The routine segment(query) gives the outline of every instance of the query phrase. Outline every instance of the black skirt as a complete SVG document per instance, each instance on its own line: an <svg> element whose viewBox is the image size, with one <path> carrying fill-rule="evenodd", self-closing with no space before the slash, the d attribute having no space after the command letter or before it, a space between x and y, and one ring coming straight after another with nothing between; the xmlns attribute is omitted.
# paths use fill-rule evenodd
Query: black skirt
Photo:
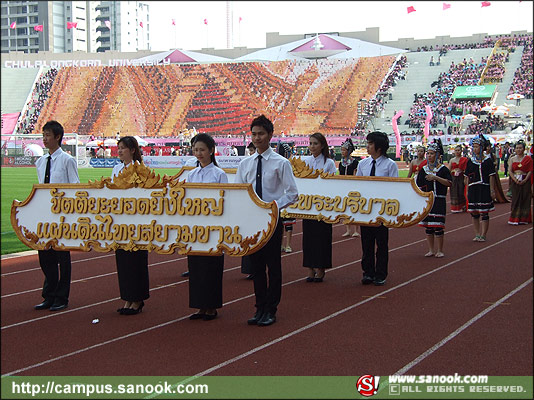
<svg viewBox="0 0 534 400"><path fill-rule="evenodd" d="M213 309L222 307L222 284L224 261L224 256L188 256L189 282L189 307L200 309Z"/></svg>
<svg viewBox="0 0 534 400"><path fill-rule="evenodd" d="M149 283L148 260L148 251L144 250L134 251L126 251L118 248L115 253L116 259L118 280L121 299L131 302L139 302L149 298Z"/></svg>
<svg viewBox="0 0 534 400"><path fill-rule="evenodd" d="M332 225L321 221L307 219L303 219L303 266L307 268L332 268Z"/></svg>

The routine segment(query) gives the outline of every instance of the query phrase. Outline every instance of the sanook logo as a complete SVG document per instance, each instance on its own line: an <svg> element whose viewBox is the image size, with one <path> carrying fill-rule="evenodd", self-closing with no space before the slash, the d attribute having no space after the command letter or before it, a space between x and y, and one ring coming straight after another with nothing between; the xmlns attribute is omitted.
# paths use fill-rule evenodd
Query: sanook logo
<svg viewBox="0 0 534 400"><path fill-rule="evenodd" d="M356 384L356 388L359 394L363 396L368 397L372 396L377 393L378 390L380 377L379 376L365 375L359 378Z"/></svg>
<svg viewBox="0 0 534 400"><path fill-rule="evenodd" d="M485 86L471 86L466 88L466 93L476 93L483 92L485 90Z"/></svg>

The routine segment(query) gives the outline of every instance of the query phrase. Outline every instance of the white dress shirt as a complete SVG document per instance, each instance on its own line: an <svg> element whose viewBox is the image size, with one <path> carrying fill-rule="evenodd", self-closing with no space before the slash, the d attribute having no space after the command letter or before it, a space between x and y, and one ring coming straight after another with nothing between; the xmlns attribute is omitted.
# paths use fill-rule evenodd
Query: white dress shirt
<svg viewBox="0 0 534 400"><path fill-rule="evenodd" d="M186 164L185 162L184 166L192 166L194 167L199 166L199 163L197 158L196 157L192 157L192 158L187 159Z"/></svg>
<svg viewBox="0 0 534 400"><path fill-rule="evenodd" d="M212 163L211 163L205 167L198 166L189 173L186 179L186 182L197 183L228 183L228 179L226 173L220 168L216 166Z"/></svg>
<svg viewBox="0 0 534 400"><path fill-rule="evenodd" d="M398 168L396 164L393 160L385 156L381 156L376 159L375 176L390 177L398 177ZM372 162L373 158L369 156L360 161L358 165L356 176L370 176L372 166Z"/></svg>
<svg viewBox="0 0 534 400"><path fill-rule="evenodd" d="M76 159L75 159L70 155L66 153L60 147L51 155L50 174L50 183L80 183ZM44 155L38 159L35 164L37 169L38 181L40 183L44 183L47 162L49 155Z"/></svg>
<svg viewBox="0 0 534 400"><path fill-rule="evenodd" d="M262 158L262 197L265 202L276 201L279 209L285 208L298 200L298 190L293 173L291 164L288 159L275 152L270 147L261 154ZM255 190L258 153L243 159L238 166L234 183L250 183Z"/></svg>
<svg viewBox="0 0 534 400"><path fill-rule="evenodd" d="M327 173L336 173L337 169L334 160L330 158L325 158L323 154L319 154L316 158L314 155L306 156L302 158L306 163L307 165L315 170L320 169Z"/></svg>

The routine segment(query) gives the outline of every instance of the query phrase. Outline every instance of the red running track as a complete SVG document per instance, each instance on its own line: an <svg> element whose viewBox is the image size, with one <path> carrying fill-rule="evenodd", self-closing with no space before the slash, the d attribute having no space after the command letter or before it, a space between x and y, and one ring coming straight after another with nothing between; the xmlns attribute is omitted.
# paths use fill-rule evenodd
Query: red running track
<svg viewBox="0 0 534 400"><path fill-rule="evenodd" d="M246 321L255 312L253 285L240 272L240 258L226 257L223 286L224 305L214 321L191 321L187 318L194 310L188 309L188 281L179 275L187 269L186 257L149 254L151 295L142 313L134 316L122 316L114 311L124 303L119 299L114 253L72 253L73 265L69 308L61 312L35 311L33 305L39 303L43 277L35 255L4 259L1 266L2 280L1 325L2 375L91 376L180 376L203 375L326 376L414 374L439 374L519 376L533 376L533 310L532 225L508 226L510 204L496 204L496 211L492 213L487 243L472 242L473 231L469 214L447 215L444 258L424 258L427 250L424 229L417 226L390 230L389 276L385 287L361 286L361 244L359 238L344 238L345 226L335 225L333 231L333 268L328 270L323 283L306 283L306 270L302 268L301 223L297 223L292 243L293 253L283 255L283 290L276 323L268 327L247 326Z"/></svg>

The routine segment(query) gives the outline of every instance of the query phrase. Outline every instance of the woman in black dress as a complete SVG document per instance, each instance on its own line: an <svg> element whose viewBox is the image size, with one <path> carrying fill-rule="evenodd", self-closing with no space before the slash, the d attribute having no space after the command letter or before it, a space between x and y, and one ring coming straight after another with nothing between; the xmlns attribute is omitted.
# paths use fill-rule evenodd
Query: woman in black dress
<svg viewBox="0 0 534 400"><path fill-rule="evenodd" d="M465 174L465 181L468 186L468 212L471 213L475 235L472 241L479 242L485 242L487 233L489 226L489 212L495 210L493 199L495 196L494 181L491 177L496 173L492 159L484 151L486 139L482 136L472 139L472 154L467 163Z"/></svg>
<svg viewBox="0 0 534 400"><path fill-rule="evenodd" d="M125 302L124 306L116 311L123 315L134 315L140 313L144 305L144 300L149 298L148 250L129 251L117 249L115 253L120 296ZM114 177L118 176L121 171L133 162L142 163L142 157L137 140L131 136L125 136L120 139L117 144L118 148L118 156L122 162L114 166L112 173L112 182Z"/></svg>
<svg viewBox="0 0 534 400"><path fill-rule="evenodd" d="M452 177L449 169L441 163L441 156L443 153L443 148L439 139L429 145L426 152L427 163L419 171L416 178L416 184L423 192L434 192L434 203L430 212L419 224L419 226L425 227L425 231L429 250L424 257L429 257L434 256L438 258L444 257L443 248L446 208L447 189L452 185Z"/></svg>
<svg viewBox="0 0 534 400"><path fill-rule="evenodd" d="M303 219L303 226L302 224L303 236L302 242L303 250L303 266L309 270L306 282L323 282L325 274L325 269L332 267L332 224L311 219ZM326 139L321 133L317 132L309 136L309 148L311 155L303 158L307 166L315 170L321 170L327 173L336 174L336 168L335 163L330 156L329 148Z"/></svg>
<svg viewBox="0 0 534 400"><path fill-rule="evenodd" d="M200 319L207 321L215 319L218 316L217 309L222 307L222 283L224 263L224 255L216 256L197 256L189 255L188 260L189 282L189 304L190 308L195 308L199 310L188 318L192 320ZM193 152L200 164L188 174L186 182L203 183L228 183L228 179L226 174L222 169L218 167L215 158L215 141L209 134L201 133L196 136L193 147Z"/></svg>

